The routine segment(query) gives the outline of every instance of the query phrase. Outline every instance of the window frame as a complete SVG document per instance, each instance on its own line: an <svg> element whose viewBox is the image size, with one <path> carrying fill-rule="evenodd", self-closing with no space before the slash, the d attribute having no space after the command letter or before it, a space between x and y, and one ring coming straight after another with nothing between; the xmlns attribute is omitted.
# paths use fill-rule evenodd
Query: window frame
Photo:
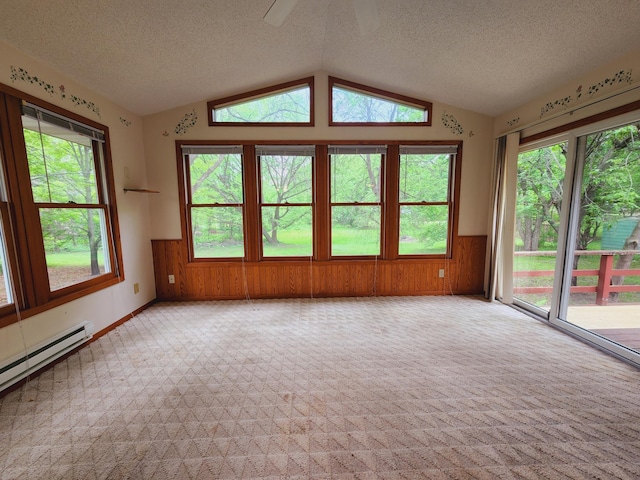
<svg viewBox="0 0 640 480"><path fill-rule="evenodd" d="M23 319L122 282L124 277L109 133L108 127L0 83L0 123L2 151L1 160L3 173L2 178L8 197L1 207L8 262L15 295L14 303L0 308L0 328L17 321L17 309ZM92 140L96 181L98 190L98 204L76 204L77 208L86 207L103 210L105 217L106 244L101 247L109 252L109 271L86 280L54 290L50 289L39 210L42 204L34 201L22 123L22 106L24 102L69 120L104 132L104 143Z"/></svg>
<svg viewBox="0 0 640 480"><path fill-rule="evenodd" d="M447 215L448 219L446 245L446 250L444 253L426 254L400 254L400 241L398 238L397 247L397 252L398 258L422 258L426 256L434 258L451 258L452 254L451 250L453 241L453 235L454 197L456 192L459 188L455 180L460 175L456 173L457 171L457 161L461 146L456 146L455 151L447 152L438 151L440 148L453 147L453 142L444 146L432 145L427 150L432 149L433 153L424 153L427 154L449 154L449 162L447 186L447 201L429 201L411 202L401 201L400 197L401 163L403 155L412 155L412 153L403 153L399 150L398 157L398 190L397 194L398 204L398 220L397 231L399 236L400 232L401 209L403 205L416 206L442 206L446 205L448 209ZM411 146L404 143L400 146L400 150L406 146L411 148Z"/></svg>
<svg viewBox="0 0 640 480"><path fill-rule="evenodd" d="M385 90L330 76L328 78L328 113L329 117L328 122L329 126L399 126L403 127L412 126L432 126L432 114L433 104L427 101L399 94ZM426 116L426 120L419 122L345 122L335 121L333 113L334 97L333 91L335 87L342 87L343 89L389 101L404 104L410 107L423 109Z"/></svg>
<svg viewBox="0 0 640 480"><path fill-rule="evenodd" d="M259 250L260 248L259 260L270 261L305 260L307 261L311 258L314 258L315 246L315 231L314 227L315 207L316 203L315 199L316 191L315 185L316 169L316 152L311 155L297 155L295 156L311 157L311 191L309 203L268 203L263 201L262 174L262 156L270 156L275 155L260 155L259 148L262 145L254 145L257 176L257 187L258 205L260 240ZM263 208L277 206L300 207L309 207L311 211L311 229L312 233L311 244L311 254L300 256L266 256L264 253L264 244L262 231L263 227ZM282 145L285 150L289 145ZM308 144L310 149L314 144Z"/></svg>
<svg viewBox="0 0 640 480"><path fill-rule="evenodd" d="M241 127L252 126L288 126L313 127L315 123L314 92L314 76L300 79L258 89L208 101L207 103L208 125L212 127L225 126ZM249 101L271 96L278 93L297 89L305 86L309 88L309 122L219 122L214 120L216 108L231 106Z"/></svg>
<svg viewBox="0 0 640 480"><path fill-rule="evenodd" d="M183 241L182 256L187 268L208 263L213 264L247 262L254 264L269 262L273 263L367 261L374 259L384 261L440 260L453 258L458 234L457 220L459 216L460 177L462 158L462 141L407 141L389 140L367 141L338 140L328 141L286 141L198 140L175 140L176 151L181 224ZM243 149L245 250L245 258L192 258L186 210L186 189L184 159L182 153L182 145L242 145ZM315 145L312 169L312 213L313 257L262 257L262 244L259 179L256 151L256 145ZM382 213L381 236L381 256L331 256L330 176L329 145L368 145L387 145L386 158L383 162L381 182L383 186L381 193ZM448 219L447 252L443 254L398 255L399 231L399 176L400 146L418 145L449 146L456 149L454 164L450 166L449 193L450 203Z"/></svg>
<svg viewBox="0 0 640 480"><path fill-rule="evenodd" d="M329 180L328 184L329 192L329 227L330 231L329 238L329 259L334 260L369 259L381 258L384 254L386 233L385 228L387 217L385 213L385 208L387 196L387 189L386 191L387 179L386 170L388 154L388 149L385 144L384 153L374 153L380 156L379 187L378 202L333 202L331 197L332 193L331 173L332 171L332 155L341 155L341 153L335 153L328 152L329 174ZM333 225L332 220L334 207L344 207L368 206L370 207L377 206L379 210L380 225L379 240L379 254L350 255L334 255L333 250ZM362 145L363 149L372 148L368 145ZM357 151L358 145L353 145L352 148L355 146ZM376 145L377 149L383 145ZM335 148L337 146L332 146L328 149ZM352 152L354 155L358 152Z"/></svg>
<svg viewBox="0 0 640 480"><path fill-rule="evenodd" d="M195 246L192 234L188 235L189 253L189 258L193 261L204 261L212 259L227 261L245 258L247 254L245 240L246 233L245 210L245 192L244 171L245 167L244 156L244 150L241 144L224 145L230 149L236 146L240 148L242 180L242 195L243 199L242 203L218 203L210 204L194 203L190 172L190 163L188 158L192 153L183 151L190 147L197 150L200 145L183 145L181 150L184 160L184 165L186 205L187 212L186 217L187 232L193 232L193 217L192 212L194 208L225 208L233 207L240 208L242 212L243 244L243 255L232 257L195 257ZM218 145L219 147L223 147L223 145Z"/></svg>

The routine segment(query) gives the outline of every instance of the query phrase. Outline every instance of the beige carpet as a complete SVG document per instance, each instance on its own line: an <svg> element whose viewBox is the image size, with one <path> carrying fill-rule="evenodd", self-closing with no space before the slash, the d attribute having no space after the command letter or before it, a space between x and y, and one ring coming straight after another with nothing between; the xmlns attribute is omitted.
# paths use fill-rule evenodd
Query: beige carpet
<svg viewBox="0 0 640 480"><path fill-rule="evenodd" d="M243 478L390 479L566 479L640 479L640 371L502 305L464 297L420 297L157 304L0 401L0 474L2 479L186 479Z"/></svg>

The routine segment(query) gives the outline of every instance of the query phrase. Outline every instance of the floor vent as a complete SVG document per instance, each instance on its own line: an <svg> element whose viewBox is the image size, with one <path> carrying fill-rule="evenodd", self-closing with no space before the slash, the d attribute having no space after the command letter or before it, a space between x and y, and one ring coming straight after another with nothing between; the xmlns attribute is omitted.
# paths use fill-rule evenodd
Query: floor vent
<svg viewBox="0 0 640 480"><path fill-rule="evenodd" d="M7 360L0 365L0 391L5 389L68 352L92 338L93 326L92 322L84 322L55 336L44 342L29 349L27 354L23 353Z"/></svg>

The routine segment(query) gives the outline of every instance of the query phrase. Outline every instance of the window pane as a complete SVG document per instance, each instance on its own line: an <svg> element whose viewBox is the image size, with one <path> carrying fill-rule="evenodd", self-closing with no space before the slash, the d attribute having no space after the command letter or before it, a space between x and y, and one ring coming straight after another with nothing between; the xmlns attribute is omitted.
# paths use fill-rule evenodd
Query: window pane
<svg viewBox="0 0 640 480"><path fill-rule="evenodd" d="M301 207L278 206L274 207L262 207L263 243L263 256L268 257L301 256L311 256L313 252L312 241L312 220L311 207Z"/></svg>
<svg viewBox="0 0 640 480"><path fill-rule="evenodd" d="M448 226L448 214L449 210L447 205L406 205L400 207L400 228L399 255L424 254L445 254L447 250Z"/></svg>
<svg viewBox="0 0 640 480"><path fill-rule="evenodd" d="M312 157L305 156L272 155L260 156L262 203L273 204L296 203L311 203L312 193Z"/></svg>
<svg viewBox="0 0 640 480"><path fill-rule="evenodd" d="M380 255L380 230L381 206L334 206L331 210L331 221L332 225L331 238L331 253L334 256Z"/></svg>
<svg viewBox="0 0 640 480"><path fill-rule="evenodd" d="M380 177L382 158L382 154L337 154L331 156L331 203L338 203L375 203L380 201Z"/></svg>
<svg viewBox="0 0 640 480"><path fill-rule="evenodd" d="M332 116L334 122L382 123L393 122L391 123L425 122L425 110L395 101L347 89L334 86L332 90Z"/></svg>
<svg viewBox="0 0 640 480"><path fill-rule="evenodd" d="M516 206L513 269L513 292L515 298L548 312L551 306L555 264L558 251L558 244L566 162L567 143L563 142L523 152L518 155L517 168Z"/></svg>
<svg viewBox="0 0 640 480"><path fill-rule="evenodd" d="M52 291L87 280L109 271L108 251L102 249L107 244L105 223L103 209L62 208L48 208L40 210L40 215L50 287Z"/></svg>
<svg viewBox="0 0 640 480"><path fill-rule="evenodd" d="M92 204L99 203L92 143L89 138L58 126L43 121L39 122L31 117L23 116L23 130L27 152L34 201L45 203L63 203Z"/></svg>
<svg viewBox="0 0 640 480"><path fill-rule="evenodd" d="M211 204L215 203L226 204L239 204L243 203L242 176L242 156L238 154L200 154L189 156L189 167L192 202L196 204Z"/></svg>
<svg viewBox="0 0 640 480"><path fill-rule="evenodd" d="M446 202L448 198L449 176L450 154L423 154L411 155L401 155L400 160L400 202Z"/></svg>
<svg viewBox="0 0 640 480"><path fill-rule="evenodd" d="M263 123L283 122L287 123L310 122L310 87L306 85L297 88L267 96L228 106L214 109L213 115L214 122Z"/></svg>
<svg viewBox="0 0 640 480"><path fill-rule="evenodd" d="M601 262L609 262L614 270L640 270L640 264L640 168L640 122L591 134L586 137L586 152L579 203L580 219L575 236L575 250L572 265L573 271L600 269ZM594 304L599 301L605 305L628 303L637 305L640 301L640 291L612 292L608 295L570 291L569 305ZM626 287L633 289L640 284L640 276L631 274L607 276L603 271L599 277L576 275L572 277L572 286L595 286L601 282L611 285L612 290ZM623 322L600 322L598 330L624 327ZM629 317L635 317L635 321L626 325L630 328L640 328L640 309L633 313L629 312ZM570 308L567 319L579 325L582 312L576 311ZM620 255L611 256L595 254L588 250L615 251ZM631 342L620 342L630 346Z"/></svg>
<svg viewBox="0 0 640 480"><path fill-rule="evenodd" d="M192 236L194 249L194 258L217 258L244 257L244 241L242 207L201 207L191 209Z"/></svg>

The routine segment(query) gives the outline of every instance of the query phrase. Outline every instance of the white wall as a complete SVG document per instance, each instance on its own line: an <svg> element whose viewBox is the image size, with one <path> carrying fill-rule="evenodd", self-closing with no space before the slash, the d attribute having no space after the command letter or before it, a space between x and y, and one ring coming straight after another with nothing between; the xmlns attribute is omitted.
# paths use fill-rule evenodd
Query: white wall
<svg viewBox="0 0 640 480"><path fill-rule="evenodd" d="M495 119L494 133L496 137L510 131L522 130L522 136L527 136L554 128L640 99L640 50L636 50L605 65L595 69L588 74L578 78L566 85L525 104L514 110L499 116Z"/></svg>
<svg viewBox="0 0 640 480"><path fill-rule="evenodd" d="M145 154L142 139L142 123L141 118L72 81L67 77L0 41L0 82L108 126L110 135L125 278L124 282L63 305L4 328L0 329L0 362L24 351L24 342L29 346L37 344L81 321L93 321L96 331L103 329L155 298L155 289L149 229L149 197L145 194L123 193L123 187L146 186ZM75 105L70 99L72 95L93 103L99 110L99 114L83 105ZM12 67L24 69L30 77L12 78ZM133 283L139 283L140 293L134 294ZM65 99L61 94L61 85L64 89ZM48 92L48 85L53 88L53 93Z"/></svg>
<svg viewBox="0 0 640 480"><path fill-rule="evenodd" d="M459 235L486 235L486 218L488 206L488 193L492 148L493 118L442 104L434 103L432 127L328 127L328 81L326 72L315 72L315 127L209 127L206 100L143 118L144 141L147 157L148 187L161 191L151 206L151 230L153 239L177 239L181 238L175 140L292 140L454 140L463 140L463 151L462 176ZM197 123L183 134L175 133L176 125L195 110ZM462 134L455 133L444 124L443 114L450 115L460 124L463 130ZM269 85L255 85L256 88Z"/></svg>

